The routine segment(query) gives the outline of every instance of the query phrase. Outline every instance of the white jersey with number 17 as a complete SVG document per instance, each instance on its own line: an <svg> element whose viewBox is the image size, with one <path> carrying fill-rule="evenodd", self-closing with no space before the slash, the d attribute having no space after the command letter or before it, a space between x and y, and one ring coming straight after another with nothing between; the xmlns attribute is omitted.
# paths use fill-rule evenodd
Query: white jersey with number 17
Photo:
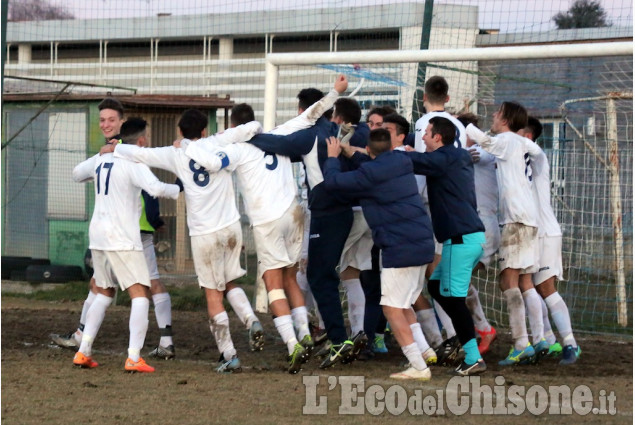
<svg viewBox="0 0 635 425"><path fill-rule="evenodd" d="M81 182L94 180L95 200L95 206L89 229L89 248L106 251L142 251L143 247L140 236L139 220L141 213L141 193L142 189L152 196L157 197L168 197L174 199L178 197L179 189L177 185L163 183L157 179L147 166L118 158L114 158L112 154L92 156L76 166L72 174L74 181Z"/></svg>

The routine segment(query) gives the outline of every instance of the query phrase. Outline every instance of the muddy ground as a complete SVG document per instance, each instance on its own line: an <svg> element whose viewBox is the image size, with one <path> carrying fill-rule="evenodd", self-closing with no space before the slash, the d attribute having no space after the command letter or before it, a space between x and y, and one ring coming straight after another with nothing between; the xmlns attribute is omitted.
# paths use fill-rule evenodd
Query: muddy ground
<svg viewBox="0 0 635 425"><path fill-rule="evenodd" d="M244 367L242 374L220 375L212 370L219 356L209 330L204 312L173 311L173 325L178 358L173 361L148 360L157 370L152 374L128 374L123 371L128 339L128 309L119 305L110 308L94 346L94 357L101 365L89 371L72 366L73 352L50 345L49 334L68 331L76 327L81 309L81 302L52 303L3 296L1 306L2 424L220 424L248 423L259 424L386 423L387 419L401 423L450 423L458 420L466 424L501 423L633 423L633 341L613 340L596 336L579 336L583 356L576 365L560 367L555 359L548 359L536 366L501 368L496 363L506 355L511 340L502 328L492 351L484 357L489 369L472 387L456 386L444 367L432 367L432 381L400 383L389 379L387 375L401 369L402 355L397 349L372 361L337 366L326 371L318 369L318 359L312 359L297 376L285 373L285 347L276 334L270 316L259 315L267 333L265 350L257 353L248 352L247 333L230 312L234 342ZM494 414L480 415L478 398L469 396L469 387L486 400L489 392L500 402ZM574 393L571 414L567 413L568 399L548 396L555 385ZM145 353L160 340L152 310ZM347 387L346 382L354 382L363 386Z"/></svg>

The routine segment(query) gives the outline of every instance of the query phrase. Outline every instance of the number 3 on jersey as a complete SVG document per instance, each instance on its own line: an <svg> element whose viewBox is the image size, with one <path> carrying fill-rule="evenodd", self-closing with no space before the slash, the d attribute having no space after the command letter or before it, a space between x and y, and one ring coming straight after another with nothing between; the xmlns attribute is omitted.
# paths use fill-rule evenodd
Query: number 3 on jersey
<svg viewBox="0 0 635 425"><path fill-rule="evenodd" d="M196 185L203 187L208 184L210 179L208 171L193 160L190 160L189 165L190 170L193 172L193 180Z"/></svg>
<svg viewBox="0 0 635 425"><path fill-rule="evenodd" d="M110 162L104 163L99 165L95 171L97 175L97 180L96 184L97 194L100 194L100 184L102 167L108 170L105 177L104 190L104 195L108 195L109 188L109 184L110 176L114 163Z"/></svg>

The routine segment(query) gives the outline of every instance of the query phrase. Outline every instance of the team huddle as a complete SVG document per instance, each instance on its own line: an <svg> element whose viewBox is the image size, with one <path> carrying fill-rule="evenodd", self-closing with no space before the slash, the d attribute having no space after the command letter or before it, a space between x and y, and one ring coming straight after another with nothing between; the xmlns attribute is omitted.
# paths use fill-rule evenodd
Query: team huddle
<svg viewBox="0 0 635 425"><path fill-rule="evenodd" d="M169 147L147 148L147 123L139 118L123 119L123 106L111 97L99 104L101 130L107 142L99 153L74 167L73 180L94 183L95 206L88 233L94 271L77 330L67 335L51 335L57 345L77 349L73 363L84 368L98 367L91 348L118 286L131 297L129 349L124 369L133 372L155 372L141 356L148 327L149 304L152 299L161 339L148 357L174 359L170 296L159 279L152 234L162 225L156 197L176 198L184 191L194 268L206 300L210 329L221 356L216 371L226 373L241 371L241 363L229 329L229 318L222 301L226 298L248 332L251 351L262 351L265 341L263 328L244 291L233 282L246 273L240 264L242 233L232 173L253 229L258 261L258 277L262 279L274 325L287 349L284 359L289 373L298 373L311 356L321 357L320 369L358 360L369 360L387 351L385 333L388 329L408 361L404 370L390 374L391 379L431 379L430 364L449 365L454 375L477 375L488 369L482 357L497 336L482 310L477 289L470 283L475 272L497 260L501 289L507 304L513 345L501 366L534 363L547 355L562 355L561 364L575 363L581 351L573 335L567 306L555 288L555 279L562 279L561 230L551 207L549 161L535 141L543 127L516 102L504 102L494 114L490 133L479 130L477 117L469 113L455 117L444 110L449 99L447 82L441 76L430 77L425 85L424 103L427 113L417 121L412 135L409 122L389 107L372 107L363 123L359 104L351 97L340 97L349 87L345 76L339 76L328 95L311 87L298 93L298 116L264 134L249 104L236 105L231 112L231 129L207 137L207 117L198 110L185 110L177 125L182 138ZM161 183L147 167L162 168L176 175L176 184ZM303 162L301 196L294 173L293 162ZM344 319L339 285L347 292L348 324ZM559 343L550 327L549 312L560 336Z"/></svg>

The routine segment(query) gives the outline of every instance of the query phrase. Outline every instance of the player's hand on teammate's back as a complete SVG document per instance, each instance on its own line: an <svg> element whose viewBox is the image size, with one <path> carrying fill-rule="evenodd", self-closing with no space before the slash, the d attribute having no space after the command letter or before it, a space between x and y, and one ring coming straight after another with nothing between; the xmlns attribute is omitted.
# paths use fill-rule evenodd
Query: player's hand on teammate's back
<svg viewBox="0 0 635 425"><path fill-rule="evenodd" d="M332 136L327 139L327 151L328 157L338 157L342 149L341 150L340 140L335 137Z"/></svg>
<svg viewBox="0 0 635 425"><path fill-rule="evenodd" d="M468 151L470 153L472 160L473 163L478 163L480 160L480 153L474 148L469 148Z"/></svg>
<svg viewBox="0 0 635 425"><path fill-rule="evenodd" d="M105 145L101 147L99 154L102 155L109 153L113 153L117 142L110 142Z"/></svg>

